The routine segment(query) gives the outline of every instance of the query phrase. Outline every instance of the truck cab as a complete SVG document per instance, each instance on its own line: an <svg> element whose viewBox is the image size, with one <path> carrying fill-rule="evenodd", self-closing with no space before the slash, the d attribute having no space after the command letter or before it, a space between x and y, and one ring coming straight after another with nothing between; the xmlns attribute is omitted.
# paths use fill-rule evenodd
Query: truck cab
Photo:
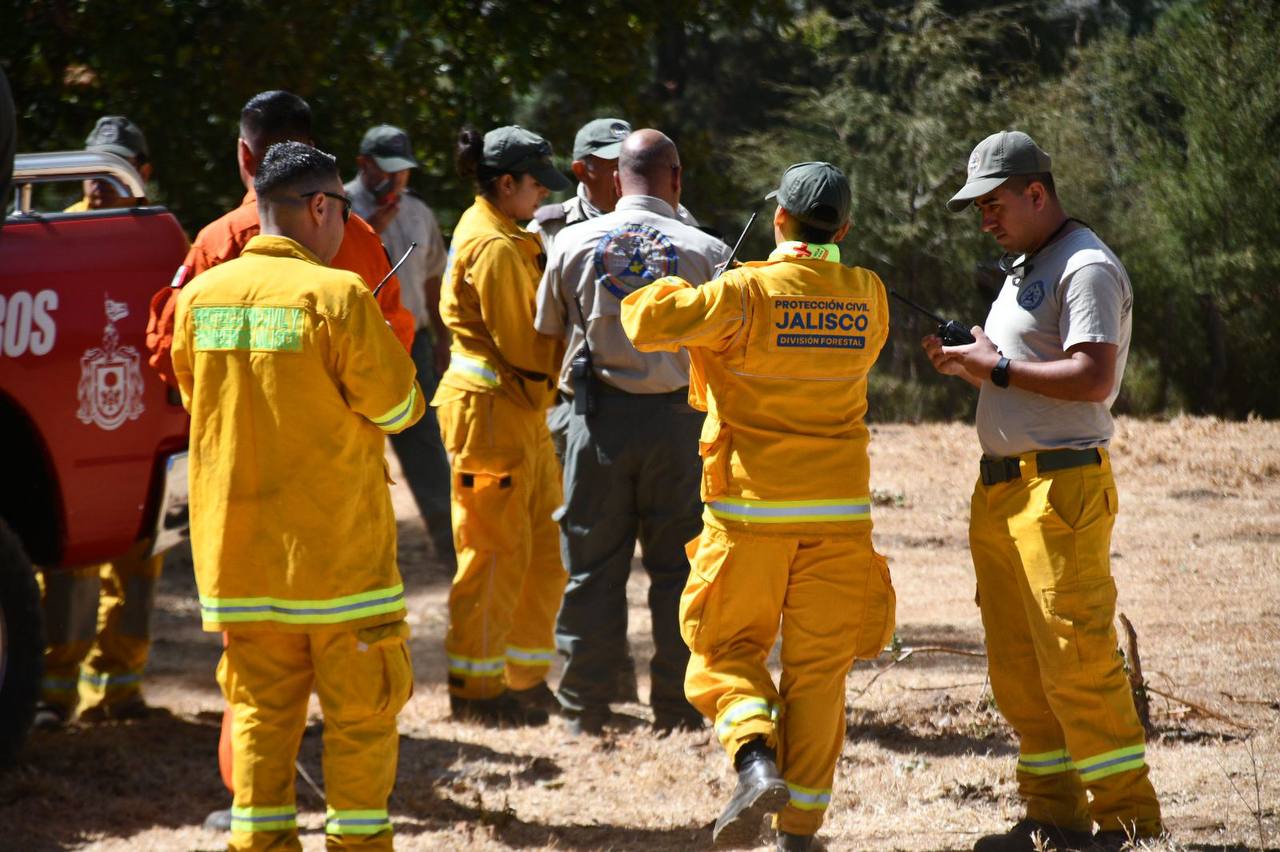
<svg viewBox="0 0 1280 852"><path fill-rule="evenodd" d="M113 559L142 539L155 535L158 549L173 544L185 534L185 452L189 419L176 397L147 363L146 336L150 298L168 283L186 256L187 238L174 216L165 207L147 204L143 180L126 160L111 154L79 151L16 156L14 174L14 202L0 229L0 613L0 764L25 734L38 688L43 641L33 566L46 571ZM108 180L132 206L72 212L38 209L37 198L57 197L48 186L89 180Z"/></svg>

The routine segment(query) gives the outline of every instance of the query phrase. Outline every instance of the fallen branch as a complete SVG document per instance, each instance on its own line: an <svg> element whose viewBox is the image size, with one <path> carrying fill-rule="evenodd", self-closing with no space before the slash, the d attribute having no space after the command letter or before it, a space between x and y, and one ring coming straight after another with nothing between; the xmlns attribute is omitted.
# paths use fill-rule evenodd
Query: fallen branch
<svg viewBox="0 0 1280 852"><path fill-rule="evenodd" d="M1255 731L1254 727L1243 724L1190 700L1156 689L1148 684L1146 687L1147 691L1184 705L1205 715L1246 731Z"/></svg>
<svg viewBox="0 0 1280 852"><path fill-rule="evenodd" d="M1126 660L1127 677L1129 682L1137 714L1147 736L1153 736L1154 730L1150 716L1150 709L1146 683L1143 675L1136 631L1130 621L1124 613L1120 613L1118 617L1125 631L1127 651Z"/></svg>

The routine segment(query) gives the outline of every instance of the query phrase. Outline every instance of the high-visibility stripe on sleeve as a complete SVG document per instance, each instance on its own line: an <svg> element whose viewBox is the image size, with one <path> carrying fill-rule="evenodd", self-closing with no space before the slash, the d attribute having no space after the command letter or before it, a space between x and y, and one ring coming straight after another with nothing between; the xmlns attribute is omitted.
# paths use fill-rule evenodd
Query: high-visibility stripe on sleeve
<svg viewBox="0 0 1280 852"><path fill-rule="evenodd" d="M761 698L749 697L738 700L718 716L715 727L717 735L723 744L727 744L735 728L739 726L749 719L763 717L773 721L777 719L777 709L767 701Z"/></svg>
<svg viewBox="0 0 1280 852"><path fill-rule="evenodd" d="M455 351L450 354L449 370L455 370L494 388L500 386L500 377L491 365L483 359Z"/></svg>
<svg viewBox="0 0 1280 852"><path fill-rule="evenodd" d="M207 623L222 623L267 621L291 624L328 624L354 620L395 611L404 607L403 584L391 587L328 600L288 600L270 597L242 598L216 598L201 596L200 601L203 620Z"/></svg>
<svg viewBox="0 0 1280 852"><path fill-rule="evenodd" d="M1122 772L1140 768L1145 765L1145 745L1141 744L1111 751L1076 761L1074 765L1083 782L1089 782Z"/></svg>
<svg viewBox="0 0 1280 852"><path fill-rule="evenodd" d="M870 497L862 497L825 500L785 501L768 501L729 497L720 497L707 504L709 510L715 517L742 522L764 524L834 522L865 521L870 519Z"/></svg>
<svg viewBox="0 0 1280 852"><path fill-rule="evenodd" d="M41 689L46 692L75 692L78 688L78 681L73 678L59 678L48 676L44 676L41 682Z"/></svg>
<svg viewBox="0 0 1280 852"><path fill-rule="evenodd" d="M394 407L381 417L370 420L383 431L392 432L398 430L403 422L413 411L417 397L417 384L414 382L407 397L398 405Z"/></svg>
<svg viewBox="0 0 1280 852"><path fill-rule="evenodd" d="M349 810L338 810L330 807L326 809L326 820L325 829L327 834L348 835L369 835L391 830L392 826L387 809Z"/></svg>
<svg viewBox="0 0 1280 852"><path fill-rule="evenodd" d="M809 788L787 782L787 786L790 793L790 804L794 807L801 810L824 810L830 806L832 788Z"/></svg>
<svg viewBox="0 0 1280 852"><path fill-rule="evenodd" d="M236 832L272 832L292 829L296 828L296 806L260 807L233 807L231 809L231 831Z"/></svg>
<svg viewBox="0 0 1280 852"><path fill-rule="evenodd" d="M81 672L80 677L81 682L87 683L99 689L106 690L132 685L141 682L143 674L139 671L131 671L122 673L103 673Z"/></svg>
<svg viewBox="0 0 1280 852"><path fill-rule="evenodd" d="M1017 767L1018 771L1034 775L1048 775L1071 771L1074 767L1071 758L1066 750L1056 750L1048 752L1029 754L1020 754Z"/></svg>
<svg viewBox="0 0 1280 852"><path fill-rule="evenodd" d="M524 648L513 646L506 646L506 660L526 666L550 665L555 659L556 653L553 648Z"/></svg>
<svg viewBox="0 0 1280 852"><path fill-rule="evenodd" d="M467 677L501 677L505 671L506 657L472 658L449 654L447 656L449 673Z"/></svg>

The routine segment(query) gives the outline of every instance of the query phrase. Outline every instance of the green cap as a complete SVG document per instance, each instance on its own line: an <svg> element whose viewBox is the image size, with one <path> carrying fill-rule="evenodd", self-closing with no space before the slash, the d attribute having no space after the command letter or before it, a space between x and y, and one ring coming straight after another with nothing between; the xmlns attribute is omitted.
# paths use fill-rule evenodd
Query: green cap
<svg viewBox="0 0 1280 852"><path fill-rule="evenodd" d="M552 163L552 146L541 137L518 126L512 125L494 129L484 135L482 162L485 166L506 172L529 173L544 186L553 191L563 191L571 186L570 182Z"/></svg>
<svg viewBox="0 0 1280 852"><path fill-rule="evenodd" d="M968 160L968 175L965 185L947 203L947 208L954 213L964 209L974 200L994 190L1011 177L1032 174L1047 173L1051 171L1051 158L1025 133L1018 131L1001 131L987 137L975 147Z"/></svg>
<svg viewBox="0 0 1280 852"><path fill-rule="evenodd" d="M851 210L851 187L845 174L832 164L824 162L806 162L790 166L783 174L778 188L766 196L766 200L776 199L787 212L806 225L829 230L839 229L848 221Z"/></svg>
<svg viewBox="0 0 1280 852"><path fill-rule="evenodd" d="M408 134L402 129L390 125L383 124L374 127L367 131L362 140L359 153L371 157L382 171L392 173L418 167L419 163L414 159Z"/></svg>
<svg viewBox="0 0 1280 852"><path fill-rule="evenodd" d="M129 159L149 157L148 147L143 133L134 123L124 116L102 116L97 122L94 128L85 140L85 149L91 151L112 153Z"/></svg>
<svg viewBox="0 0 1280 852"><path fill-rule="evenodd" d="M622 141L632 132L632 127L627 121L616 118L598 118L584 125L576 134L573 151L573 159L578 162L588 156L593 156L601 159L612 160L619 158Z"/></svg>

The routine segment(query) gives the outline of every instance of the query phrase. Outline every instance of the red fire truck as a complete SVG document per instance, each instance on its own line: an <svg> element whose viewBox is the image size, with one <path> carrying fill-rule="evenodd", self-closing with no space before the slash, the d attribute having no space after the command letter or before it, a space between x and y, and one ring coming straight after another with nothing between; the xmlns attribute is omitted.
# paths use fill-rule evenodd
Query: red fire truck
<svg viewBox="0 0 1280 852"><path fill-rule="evenodd" d="M34 566L46 571L112 559L146 536L158 536L157 549L171 545L185 535L187 417L178 400L146 363L145 335L150 297L167 283L183 260L188 241L175 218L163 207L146 204L144 182L128 162L110 153L69 152L16 157L13 206L0 229L0 766L8 761L29 727L39 684L43 639ZM72 184L89 178L110 181L121 196L135 198L137 206L81 212L40 212L32 201L51 194L50 183Z"/></svg>

